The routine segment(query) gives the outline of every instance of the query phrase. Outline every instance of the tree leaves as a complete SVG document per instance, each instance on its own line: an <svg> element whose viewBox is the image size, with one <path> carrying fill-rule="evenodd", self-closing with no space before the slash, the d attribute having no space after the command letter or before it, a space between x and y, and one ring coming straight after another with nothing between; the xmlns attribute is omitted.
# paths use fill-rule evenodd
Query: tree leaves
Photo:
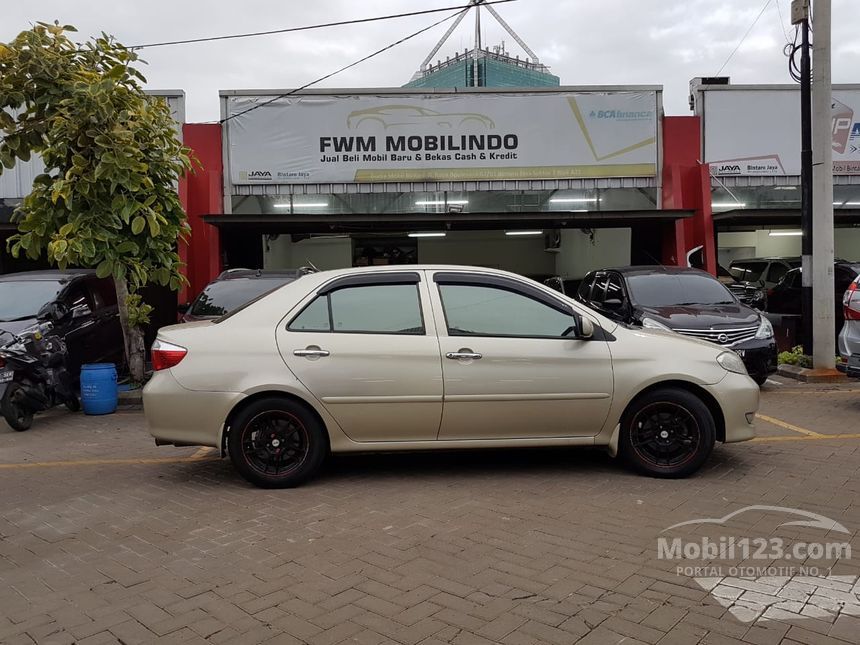
<svg viewBox="0 0 860 645"><path fill-rule="evenodd" d="M136 216L132 222L131 229L132 233L136 235L140 234L144 229L146 225L146 219L141 216Z"/></svg>

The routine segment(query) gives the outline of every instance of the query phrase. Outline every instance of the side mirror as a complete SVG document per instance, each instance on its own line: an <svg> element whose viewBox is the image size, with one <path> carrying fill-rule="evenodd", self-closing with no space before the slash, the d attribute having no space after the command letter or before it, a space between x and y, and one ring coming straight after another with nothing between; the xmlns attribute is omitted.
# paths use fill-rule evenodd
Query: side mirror
<svg viewBox="0 0 860 645"><path fill-rule="evenodd" d="M39 311L37 315L37 320L44 321L50 321L54 323L60 322L68 316L70 312L68 307L61 302L57 301L44 305Z"/></svg>
<svg viewBox="0 0 860 645"><path fill-rule="evenodd" d="M589 318L584 317L580 317L580 328L579 339L589 339L593 337L594 331L594 326L592 322Z"/></svg>
<svg viewBox="0 0 860 645"><path fill-rule="evenodd" d="M191 303L187 302L186 303L180 304L177 307L177 311L179 314L183 314L187 313L190 309L191 305Z"/></svg>

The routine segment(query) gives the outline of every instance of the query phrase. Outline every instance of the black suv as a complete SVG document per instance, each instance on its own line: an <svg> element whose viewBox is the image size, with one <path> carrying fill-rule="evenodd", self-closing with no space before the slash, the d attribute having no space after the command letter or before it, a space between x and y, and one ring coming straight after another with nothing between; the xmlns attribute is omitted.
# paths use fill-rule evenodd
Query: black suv
<svg viewBox="0 0 860 645"><path fill-rule="evenodd" d="M113 362L122 367L124 360L124 343L119 319L115 288L111 278L97 278L95 270L69 270L61 271L35 271L0 275L0 345L12 340L4 331L16 334L35 324L37 313L51 303L59 300L72 312L56 329L58 335L64 337L69 351L69 371L77 380L81 365L87 363Z"/></svg>
<svg viewBox="0 0 860 645"><path fill-rule="evenodd" d="M187 322L215 319L227 314L243 305L315 270L304 267L296 270L269 270L231 269L223 272L204 289L191 303L179 306L180 322Z"/></svg>
<svg viewBox="0 0 860 645"><path fill-rule="evenodd" d="M583 280L574 298L605 316L626 324L672 331L718 344L735 351L742 357L751 377L760 385L777 369L777 351L771 324L761 313L743 304L720 282L708 273L693 268L652 266L633 266L600 270L589 273Z"/></svg>

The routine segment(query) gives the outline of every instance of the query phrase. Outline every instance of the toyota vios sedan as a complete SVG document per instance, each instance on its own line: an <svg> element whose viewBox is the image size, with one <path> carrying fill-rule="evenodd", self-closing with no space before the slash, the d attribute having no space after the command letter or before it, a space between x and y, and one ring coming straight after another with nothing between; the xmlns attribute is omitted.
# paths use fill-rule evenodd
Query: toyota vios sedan
<svg viewBox="0 0 860 645"><path fill-rule="evenodd" d="M295 486L313 475L328 453L504 447L519 449L541 446L603 446L643 474L662 477L683 477L696 471L707 459L716 441L735 442L751 439L760 392L737 354L710 343L659 330L629 327L606 318L543 285L506 272L470 267L412 265L336 270L307 275L219 319L163 328L151 350L155 374L144 390L144 409L157 444L216 447L229 456L244 479L263 487Z"/></svg>

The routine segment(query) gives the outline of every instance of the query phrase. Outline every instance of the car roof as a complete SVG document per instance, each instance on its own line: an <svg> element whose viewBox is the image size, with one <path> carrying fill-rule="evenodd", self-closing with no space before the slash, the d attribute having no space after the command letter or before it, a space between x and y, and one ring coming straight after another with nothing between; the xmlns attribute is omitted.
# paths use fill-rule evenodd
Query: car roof
<svg viewBox="0 0 860 645"><path fill-rule="evenodd" d="M696 268L688 267L653 265L632 265L634 266L616 267L610 267L590 272L591 273L598 271L611 271L619 273L626 276L636 275L657 274L671 275L684 274L702 274L710 276L711 274Z"/></svg>
<svg viewBox="0 0 860 645"><path fill-rule="evenodd" d="M0 275L0 282L15 281L54 281L67 282L80 277L89 276L95 276L97 272L93 269L67 269L65 270L44 270L13 273Z"/></svg>
<svg viewBox="0 0 860 645"><path fill-rule="evenodd" d="M790 256L786 257L782 256L768 256L766 257L741 258L730 261L732 265L747 262L777 261L794 262L800 262L802 257L796 256Z"/></svg>
<svg viewBox="0 0 860 645"><path fill-rule="evenodd" d="M224 271L216 277L214 281L221 281L235 279L252 279L256 278L265 279L290 278L295 278L313 271L304 268L288 270L264 270L237 268Z"/></svg>

